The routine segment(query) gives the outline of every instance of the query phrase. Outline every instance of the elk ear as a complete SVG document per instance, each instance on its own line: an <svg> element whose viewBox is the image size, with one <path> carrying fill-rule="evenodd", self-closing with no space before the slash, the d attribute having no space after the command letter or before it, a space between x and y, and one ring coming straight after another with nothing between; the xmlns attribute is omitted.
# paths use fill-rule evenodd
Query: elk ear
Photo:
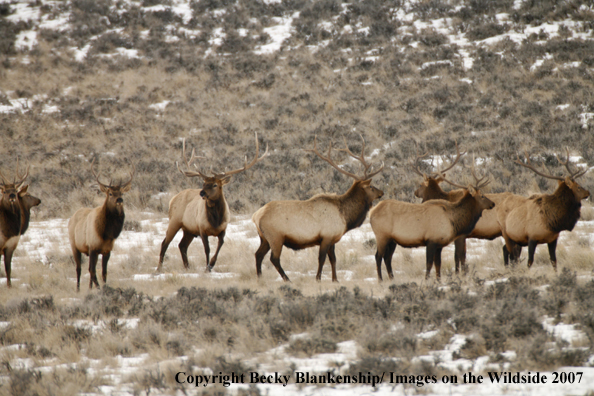
<svg viewBox="0 0 594 396"><path fill-rule="evenodd" d="M228 184L231 180L232 176L230 175L228 176L227 176L219 180L220 181L220 185L222 186Z"/></svg>
<svg viewBox="0 0 594 396"><path fill-rule="evenodd" d="M371 183L372 180L370 179L366 179L368 180L364 180L360 182L360 186L365 187L363 188L368 187L369 187Z"/></svg>
<svg viewBox="0 0 594 396"><path fill-rule="evenodd" d="M25 186L21 186L18 192L19 196L22 197L27 194L28 185L23 185Z"/></svg>
<svg viewBox="0 0 594 396"><path fill-rule="evenodd" d="M435 182L438 184L442 183L444 180L443 176L445 176L445 173L444 173L441 175L436 178L435 177Z"/></svg>
<svg viewBox="0 0 594 396"><path fill-rule="evenodd" d="M129 183L125 185L120 188L120 192L123 193L124 193L128 192L131 188L131 183Z"/></svg>

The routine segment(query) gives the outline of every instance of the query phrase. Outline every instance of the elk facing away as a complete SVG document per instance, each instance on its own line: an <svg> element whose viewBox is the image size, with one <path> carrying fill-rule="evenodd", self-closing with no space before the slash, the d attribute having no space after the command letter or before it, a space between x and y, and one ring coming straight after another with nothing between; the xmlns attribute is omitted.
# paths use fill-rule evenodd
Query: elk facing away
<svg viewBox="0 0 594 396"><path fill-rule="evenodd" d="M77 291L80 290L81 264L81 257L83 253L89 257L90 289L95 284L98 289L100 288L96 274L96 266L99 254L102 254L102 274L103 282L106 283L107 265L115 241L122 231L125 218L122 195L130 190L135 171L134 167L130 174L130 178L127 182L116 185L101 183L93 168L94 160L91 169L102 192L107 194L103 205L92 209L88 208L79 209L70 219L68 225L69 238L76 266L77 278Z"/></svg>
<svg viewBox="0 0 594 396"><path fill-rule="evenodd" d="M206 271L210 272L214 266L223 243L227 225L230 219L230 211L223 192L223 186L230 182L232 176L249 169L264 158L268 153L268 145L263 156L258 157L259 151L258 137L256 133L256 154L253 160L248 164L246 158L245 165L241 168L227 172L217 173L213 172L213 176L208 176L199 171L190 171L190 165L197 158L193 149L190 159L186 160L185 140L183 144L182 154L188 170L184 171L178 167L179 171L188 177L201 177L204 182L202 189L187 189L174 196L169 203L169 223L165 238L162 242L157 272L161 271L164 258L167 248L179 230L183 229L183 237L179 245L184 267L189 268L187 253L188 247L195 237L200 236L202 240L206 257ZM218 237L218 245L214 256L210 259L210 248L208 240L209 235Z"/></svg>
<svg viewBox="0 0 594 396"><path fill-rule="evenodd" d="M444 200L433 200L418 204L389 200L380 203L370 212L370 223L376 238L377 247L376 260L378 279L382 281L381 266L382 260L385 260L387 271L390 279L393 279L391 260L397 244L403 247L415 247L426 246L426 278L428 278L433 264L435 264L437 280L441 278L441 249L460 236L470 234L484 210L492 209L495 205L491 200L484 196L480 190L489 181L481 183L484 178L478 180L473 170L473 175L477 181L475 186L465 187L454 183L446 179L443 173L438 174L442 179L455 186L464 189L462 197L457 202L451 202Z"/></svg>
<svg viewBox="0 0 594 396"><path fill-rule="evenodd" d="M310 150L337 170L355 180L347 192L341 195L329 194L319 194L305 201L272 201L255 212L252 219L257 228L261 243L255 255L257 275L260 278L263 258L272 249L270 260L284 281L290 281L280 264L280 257L283 246L297 250L319 245L318 268L316 279L321 280L322 270L327 254L329 258L332 270L332 281L337 282L335 245L347 231L361 226L374 200L383 197L383 192L371 185L371 178L383 170L383 165L374 172L369 173L371 165L367 163L364 157L365 144L363 140L362 152L360 156L353 154L347 147L343 150L362 164L364 168L364 176L358 176L342 169L331 159L332 143L325 158L318 150L314 139L314 148Z"/></svg>
<svg viewBox="0 0 594 396"><path fill-rule="evenodd" d="M455 251L455 272L459 273L459 267L461 267L463 273L466 272L466 238L486 239L492 240L502 235L500 226L497 220L497 216L496 209L484 210L482 215L469 235L463 235L459 237L454 241ZM465 193L465 189L457 189L446 192L439 186L444 180L437 172L429 175L423 173L416 165L411 168L425 179L415 192L415 196L422 199L422 202L439 199L454 202L458 201ZM513 194L506 192L504 193L485 194L486 197L495 203L496 207L507 198ZM449 167L440 172L444 174L457 163L461 156L456 144L457 152L457 158L451 163ZM507 246L503 246L504 261L508 260L509 255L507 251ZM416 162L427 154L420 156L417 154ZM521 246L517 248L521 251ZM519 250L516 255L520 254Z"/></svg>
<svg viewBox="0 0 594 396"><path fill-rule="evenodd" d="M553 194L543 194L535 195L529 198L517 197L512 197L503 201L498 212L498 220L501 226L503 237L509 251L517 245L522 246L528 246L528 267L532 267L536 245L544 243L548 244L549 255L553 267L556 271L556 247L558 237L561 231L573 229L580 216L581 201L589 197L590 193L578 184L575 180L585 174L588 169L582 169L572 172L569 167L569 150L567 150L567 159L564 163L557 157L560 164L564 165L570 176L565 177L555 176L538 171L531 163L528 155L526 152L526 164L518 158L516 163L530 169L538 175L558 181L558 186ZM512 256L512 260L517 261L518 256Z"/></svg>
<svg viewBox="0 0 594 396"><path fill-rule="evenodd" d="M18 244L23 227L23 218L21 202L22 197L26 195L28 186L23 186L24 181L28 175L28 169L26 173L23 177L19 176L17 170L17 180L11 183L0 173L2 180L0 187L1 196L0 201L0 256L4 255L5 270L7 279L7 286L11 288L11 262L14 251Z"/></svg>

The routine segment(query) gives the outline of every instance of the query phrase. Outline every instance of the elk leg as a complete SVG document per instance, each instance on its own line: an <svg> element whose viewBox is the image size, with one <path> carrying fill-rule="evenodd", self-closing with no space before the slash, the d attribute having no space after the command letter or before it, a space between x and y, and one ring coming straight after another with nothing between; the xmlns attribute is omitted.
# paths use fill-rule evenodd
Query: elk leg
<svg viewBox="0 0 594 396"><path fill-rule="evenodd" d="M388 274L390 280L393 280L394 276L393 277L392 264L392 259L397 245L395 241L391 240L390 240L387 245L385 250L384 257L385 264Z"/></svg>
<svg viewBox="0 0 594 396"><path fill-rule="evenodd" d="M161 272L165 254L167 250L169 245L181 227L176 224L172 224L171 221L167 230L166 235L161 245L161 247L158 266L155 272Z"/></svg>
<svg viewBox="0 0 594 396"><path fill-rule="evenodd" d="M465 263L466 257L466 237L460 237L454 241L455 249L455 274L459 274L459 268L464 275L466 272L466 267Z"/></svg>
<svg viewBox="0 0 594 396"><path fill-rule="evenodd" d="M328 257L331 265L332 273L332 278L333 282L338 282L336 272L336 261L335 248L335 244L334 244L329 247L328 252Z"/></svg>
<svg viewBox="0 0 594 396"><path fill-rule="evenodd" d="M98 252L94 252L92 251L89 255L89 263L90 281L89 288L92 289L94 283L96 285L97 289L101 289L100 288L96 275L96 266L98 259Z"/></svg>
<svg viewBox="0 0 594 396"><path fill-rule="evenodd" d="M426 247L426 280L430 279L429 278L430 272L434 262L434 259L436 251L436 245L432 243L428 243Z"/></svg>
<svg viewBox="0 0 594 396"><path fill-rule="evenodd" d="M208 271L210 272L210 271L214 266L216 262L219 252L223 244L224 244L225 230L223 230L218 236L218 243L216 251L212 259L211 259Z"/></svg>
<svg viewBox="0 0 594 396"><path fill-rule="evenodd" d="M435 250L434 259L435 268L436 272L436 279L439 281L441 278L441 258L442 248L441 246L437 246Z"/></svg>
<svg viewBox="0 0 594 396"><path fill-rule="evenodd" d="M185 269L188 269L189 267L188 259L187 254L188 247L194 238L195 236L192 234L186 231L184 231L184 233L183 237L178 246L179 246L180 252L182 257L182 261ZM208 240L205 245L205 251L208 246ZM207 256L208 258L208 254L207 252ZM207 262L208 264L208 259Z"/></svg>
<svg viewBox="0 0 594 396"><path fill-rule="evenodd" d="M108 260L109 260L111 252L108 252L102 255L102 277L104 284L106 283L107 269Z"/></svg>
<svg viewBox="0 0 594 396"><path fill-rule="evenodd" d="M7 280L7 287L10 288L11 286L11 262L14 249L6 249L4 252L4 259L5 269Z"/></svg>
<svg viewBox="0 0 594 396"><path fill-rule="evenodd" d="M260 237L261 242L260 246L255 254L257 275L259 277L261 277L262 271L262 263L263 259L270 249L270 246L268 242L264 238Z"/></svg>
<svg viewBox="0 0 594 396"><path fill-rule="evenodd" d="M529 253L528 251L529 256L528 261L528 268L529 268L533 265L534 259L535 251L537 244L537 242L533 240L529 240L528 247Z"/></svg>
<svg viewBox="0 0 594 396"><path fill-rule="evenodd" d="M508 250L506 245L504 245L502 250L503 250L504 267L509 265L510 253Z"/></svg>
<svg viewBox="0 0 594 396"><path fill-rule="evenodd" d="M331 246L323 241L320 245L318 261L319 262L318 271L316 277L316 281L321 281L321 278L323 266L325 262L328 250ZM332 281L337 283L337 278L336 280L335 275L334 273Z"/></svg>
<svg viewBox="0 0 594 396"><path fill-rule="evenodd" d="M73 247L73 255L76 266L77 280L77 292L80 291L80 287L81 269L81 263L82 255L80 251Z"/></svg>
<svg viewBox="0 0 594 396"><path fill-rule="evenodd" d="M205 254L206 258L206 265L205 272L209 272L212 270L211 269L209 265L210 257L210 247L208 239L208 235L204 234L201 234L200 236L202 240Z"/></svg>
<svg viewBox="0 0 594 396"><path fill-rule="evenodd" d="M555 239L555 240L549 243L548 242L548 247L550 259L554 270L557 271L557 264L556 253L557 239Z"/></svg>
<svg viewBox="0 0 594 396"><path fill-rule="evenodd" d="M280 255L282 251L283 243L278 243L280 244L273 245L272 248L272 252L270 258L270 260L281 276L284 281L289 281L289 279L282 268L280 262Z"/></svg>
<svg viewBox="0 0 594 396"><path fill-rule="evenodd" d="M376 240L376 246L377 248L375 256L377 269L378 279L379 282L383 281L382 276L382 272L381 268L382 260L384 259L388 242L382 239L378 240Z"/></svg>

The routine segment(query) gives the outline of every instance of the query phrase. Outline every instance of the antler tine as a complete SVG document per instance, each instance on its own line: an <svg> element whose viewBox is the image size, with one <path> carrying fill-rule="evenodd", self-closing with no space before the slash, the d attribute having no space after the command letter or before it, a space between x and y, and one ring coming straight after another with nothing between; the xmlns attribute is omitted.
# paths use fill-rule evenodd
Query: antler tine
<svg viewBox="0 0 594 396"><path fill-rule="evenodd" d="M428 151L424 154L423 155L419 155L419 147L418 142L415 141L416 151L416 157L414 161L410 166L411 169L418 174L423 177L426 177L426 174L420 171L417 164L419 160L427 156L428 155Z"/></svg>
<svg viewBox="0 0 594 396"><path fill-rule="evenodd" d="M457 141L455 141L456 151L456 157L452 163L445 169L443 170L439 169L438 173L441 175L442 174L448 171L454 167L459 161L461 157L461 156L466 154L466 152L460 153L459 147L458 146Z"/></svg>
<svg viewBox="0 0 594 396"><path fill-rule="evenodd" d="M247 154L245 157L245 162L243 167L238 169L233 170L228 172L224 172L220 174L216 173L215 174L216 177L225 177L233 175L247 170L254 166L258 162L268 155L268 144L266 145L266 149L264 153L261 157L258 157L259 151L259 145L257 132L255 133L256 147L256 153L254 158L248 165L247 160Z"/></svg>
<svg viewBox="0 0 594 396"><path fill-rule="evenodd" d="M96 158L95 156L91 164L91 171L95 177L98 184L99 184L105 187L109 187L111 184L111 180L109 186L104 184L99 181L99 175L95 172L94 167L95 162Z"/></svg>
<svg viewBox="0 0 594 396"><path fill-rule="evenodd" d="M370 174L367 173L367 170L364 174L363 180L371 179L374 176L381 172L384 168L384 163L382 160L382 164L381 167L372 173Z"/></svg>
<svg viewBox="0 0 594 396"><path fill-rule="evenodd" d="M464 189L468 189L468 186L461 185L451 181L446 178L444 173L438 169L437 173L439 177L441 177L444 181L453 186L456 187Z"/></svg>
<svg viewBox="0 0 594 396"><path fill-rule="evenodd" d="M475 180L475 187L476 189L480 189L485 186L489 184L490 182L487 175L484 176L480 178L477 176L475 168L475 157L473 153L473 162L471 168L471 173ZM484 179L487 179L486 182L483 182Z"/></svg>
<svg viewBox="0 0 594 396"><path fill-rule="evenodd" d="M555 156L560 164L564 166L567 170L571 178L573 178L574 174L570 169L569 166L569 160L570 158L569 153L569 149L570 148L566 147L566 160L564 161L562 161L557 153L555 153ZM575 173L577 173L580 171L578 170L579 171Z"/></svg>
<svg viewBox="0 0 594 396"><path fill-rule="evenodd" d="M563 177L555 176L548 174L543 173L537 170L531 163L530 158L528 152L525 151L526 163L525 163L521 161L518 153L516 153L517 157L517 158L514 162L533 171L536 174L546 178L563 181L564 179Z"/></svg>
<svg viewBox="0 0 594 396"><path fill-rule="evenodd" d="M2 184L5 185L10 184L10 183L4 176L0 170L0 177L2 178L3 182Z"/></svg>
<svg viewBox="0 0 594 396"><path fill-rule="evenodd" d="M135 166L136 165L132 164L132 171L130 173L130 179L125 183L120 183L120 187L125 187L129 185L132 181L135 174Z"/></svg>
<svg viewBox="0 0 594 396"><path fill-rule="evenodd" d="M15 181L15 185L22 185L29 174L29 170L30 166L29 165L27 166L25 174L21 176L19 173L18 169L19 165L19 159L17 156L17 162L15 171L15 175L17 180Z"/></svg>
<svg viewBox="0 0 594 396"><path fill-rule="evenodd" d="M338 171L344 174L357 180L364 180L359 177L355 175L340 168L331 158L332 143L330 142L328 153L327 157L325 157L318 151L317 146L317 135L314 138L314 149L306 149L303 151L311 152L315 153L319 158L327 162Z"/></svg>
<svg viewBox="0 0 594 396"><path fill-rule="evenodd" d="M198 172L190 171L190 166L193 161L198 158L205 158L201 157L195 156L195 149L193 149L189 160L187 160L186 152L185 137L182 141L182 156L186 165L188 169L187 171L182 170L179 166L179 164L176 160L176 165L179 171L187 177L200 177L205 179L209 177L201 173L198 168L197 171Z"/></svg>
<svg viewBox="0 0 594 396"><path fill-rule="evenodd" d="M371 164L368 164L365 160L364 156L365 146L365 142L361 134L360 136L363 142L362 145L361 155L359 156L358 156L351 151L348 147L346 140L347 139L343 137L343 138L345 145L345 149L340 149L337 151L343 151L347 153L353 158L359 161L360 161L364 168L364 174L366 175L368 170L371 166Z"/></svg>

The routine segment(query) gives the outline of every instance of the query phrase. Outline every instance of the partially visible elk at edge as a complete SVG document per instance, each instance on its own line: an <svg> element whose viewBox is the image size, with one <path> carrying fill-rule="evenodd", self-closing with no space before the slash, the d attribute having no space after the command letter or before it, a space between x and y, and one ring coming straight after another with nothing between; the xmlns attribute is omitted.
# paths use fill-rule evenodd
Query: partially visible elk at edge
<svg viewBox="0 0 594 396"><path fill-rule="evenodd" d="M69 238L76 266L77 278L77 291L80 290L81 264L81 254L89 255L90 289L95 284L98 289L100 288L96 274L96 266L99 254L102 254L102 280L106 283L108 261L115 242L122 230L125 217L123 203L123 194L130 190L135 171L134 167L127 182L116 185L100 183L99 176L94 170L94 160L92 161L91 170L96 179L101 192L105 193L106 197L103 205L95 208L81 208L69 219L68 228Z"/></svg>
<svg viewBox="0 0 594 396"><path fill-rule="evenodd" d="M382 280L381 264L384 259L389 278L393 279L391 260L397 245L408 248L426 246L426 279L429 278L431 268L435 265L437 280L441 278L441 253L443 248L460 236L470 234L484 211L492 208L496 205L479 190L490 181L484 181L485 177L478 179L473 168L472 173L476 181L475 186L463 186L448 180L442 172L437 173L442 179L452 185L463 189L463 194L461 198L454 202L443 200L432 200L421 203L411 203L394 200L386 200L379 203L370 213L370 223L376 238L377 251L375 256L379 282ZM458 161L461 155L459 151L454 163Z"/></svg>
<svg viewBox="0 0 594 396"><path fill-rule="evenodd" d="M459 266L464 274L466 271L466 239L471 238L492 240L502 235L495 208L486 210L482 214L471 233L467 235L462 235L454 241L455 251L454 257L455 261L455 272L459 274ZM444 180L438 173L434 173L427 175L420 170L417 164L419 160L428 154L418 156L418 150L414 165L410 167L424 179L420 186L415 191L415 196L422 199L422 203L431 200L442 199L451 202L457 202L464 194L466 190L462 189L451 190L447 192L442 189L440 185ZM514 194L507 192L502 193L485 194L485 196L495 203L496 207L507 198ZM506 245L503 245L503 251L504 263L507 264L509 256ZM453 161L450 166L440 172L444 174L454 166L458 161ZM522 247L518 246L515 255L519 256ZM456 143L457 152L459 153L458 148Z"/></svg>
<svg viewBox="0 0 594 396"><path fill-rule="evenodd" d="M0 171L0 177L3 181L0 185L0 190L2 195L0 201L0 255L4 255L5 271L7 279L7 286L11 288L11 262L14 251L17 246L24 227L24 210L21 202L25 195L26 197L28 186L23 184L29 173L28 168L25 174L22 176L18 174L18 164L17 166L17 176L12 184ZM28 226L28 220L25 225Z"/></svg>
<svg viewBox="0 0 594 396"><path fill-rule="evenodd" d="M256 133L256 150L254 159L248 164L246 159L244 167L230 171L219 173L212 172L212 176L206 175L199 170L191 172L190 167L193 161L197 158L193 149L189 160L186 160L185 139L183 143L182 154L188 170L181 170L178 164L178 170L187 177L201 177L204 183L201 189L186 189L174 196L169 203L169 223L165 238L162 243L160 252L159 261L156 272L161 272L166 251L169 245L179 230L183 229L183 237L179 245L184 267L188 270L189 266L187 255L187 251L190 244L195 237L200 236L202 240L206 257L206 271L210 272L216 262L220 250L223 244L227 225L230 219L230 210L224 195L223 186L230 182L232 176L249 169L264 158L268 153L268 145L263 155L259 157L259 148L258 137ZM214 256L210 260L210 248L208 240L209 235L218 237L218 244Z"/></svg>
<svg viewBox="0 0 594 396"><path fill-rule="evenodd" d="M343 169L335 163L331 156L332 148L331 142L326 157L317 150L317 139L314 139L314 148L306 151L315 153L318 157L328 163L339 172L354 179L352 186L343 195L327 194L319 194L305 201L272 201L255 212L252 219L257 228L261 243L255 255L257 276L260 277L263 258L272 249L270 260L284 281L290 281L280 264L280 257L283 246L297 250L319 245L317 280L321 280L322 268L328 255L332 271L332 281L337 282L335 245L339 242L344 234L350 230L361 226L374 201L382 197L383 192L371 185L371 178L383 170L384 164L378 169L370 173L371 165L364 159L365 145L364 139L360 155L355 155L347 146L341 150L360 162L364 169L363 176L358 176Z"/></svg>
<svg viewBox="0 0 594 396"><path fill-rule="evenodd" d="M551 194L537 194L528 198L520 197L510 197L502 202L497 212L503 235L507 248L510 252L517 246L528 246L528 267L530 268L534 261L534 254L537 245L547 243L552 266L556 271L556 249L558 236L563 230L572 231L580 216L581 201L589 197L590 193L575 181L587 172L588 168L572 172L569 166L569 150L567 150L567 158L564 162L556 155L558 162L565 167L569 175L564 177L551 175L537 170L530 161L529 154L525 154L527 162L522 162L518 156L516 163L531 170L539 176L558 181L557 189ZM512 256L512 261L517 261L520 256Z"/></svg>

